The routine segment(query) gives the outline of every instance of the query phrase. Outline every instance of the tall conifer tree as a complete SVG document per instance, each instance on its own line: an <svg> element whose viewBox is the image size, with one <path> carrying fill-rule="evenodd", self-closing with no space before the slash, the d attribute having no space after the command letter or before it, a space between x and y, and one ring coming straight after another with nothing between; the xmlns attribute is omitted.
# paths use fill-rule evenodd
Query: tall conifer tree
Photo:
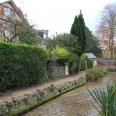
<svg viewBox="0 0 116 116"><path fill-rule="evenodd" d="M79 13L78 18L76 15L74 21L72 25L70 33L78 37L79 38L78 42L79 42L80 49L78 53L79 56L83 54L85 52L86 46L86 39L85 28L85 24L83 16L81 12L80 10L80 15Z"/></svg>

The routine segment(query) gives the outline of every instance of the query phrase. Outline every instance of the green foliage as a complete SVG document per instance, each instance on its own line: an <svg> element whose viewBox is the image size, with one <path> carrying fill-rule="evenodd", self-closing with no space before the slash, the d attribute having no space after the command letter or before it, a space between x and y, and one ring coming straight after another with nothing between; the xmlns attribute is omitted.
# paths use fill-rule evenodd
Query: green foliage
<svg viewBox="0 0 116 116"><path fill-rule="evenodd" d="M69 58L68 56L69 69L69 73L72 74L76 73L78 70L79 61L79 57L75 54L70 53Z"/></svg>
<svg viewBox="0 0 116 116"><path fill-rule="evenodd" d="M34 46L23 45L7 43L3 42L0 42L0 91L6 91L4 90L15 88L15 87L18 88L31 85L32 84L39 83L42 81L42 77L44 76L46 68L46 63L48 59L48 51L45 50L41 48Z"/></svg>
<svg viewBox="0 0 116 116"><path fill-rule="evenodd" d="M0 110L4 115L5 116L8 109L5 105L0 105Z"/></svg>
<svg viewBox="0 0 116 116"><path fill-rule="evenodd" d="M87 65L88 69L92 68L93 66L93 60L92 59L88 59L87 61Z"/></svg>
<svg viewBox="0 0 116 116"><path fill-rule="evenodd" d="M91 31L90 31L88 27L85 28L86 36L86 43L87 41L86 45L87 44L85 52L88 53L92 53L96 55L94 56L101 57L102 55L102 50L100 46L99 42L96 36L93 35Z"/></svg>
<svg viewBox="0 0 116 116"><path fill-rule="evenodd" d="M116 82L112 84L108 84L107 86L107 90L102 89L96 90L98 89L93 89L95 90L91 91L88 89L89 92L96 102L98 106L98 107L92 103L95 108L96 108L99 113L100 116L116 116Z"/></svg>
<svg viewBox="0 0 116 116"><path fill-rule="evenodd" d="M81 55L79 65L79 70L81 71L86 69L86 56L85 55ZM88 69L93 67L93 60L88 58L87 61L87 67Z"/></svg>
<svg viewBox="0 0 116 116"><path fill-rule="evenodd" d="M45 40L47 50L48 49L55 49L56 46L64 47L65 48L70 52L77 54L79 50L78 39L79 38L71 34L63 33L61 34L56 34L56 36L54 35L52 39L48 38Z"/></svg>
<svg viewBox="0 0 116 116"><path fill-rule="evenodd" d="M19 38L19 43L23 44L34 45L38 45L39 41L37 35L38 37L37 32L35 29L30 29L29 32L24 34L20 36L19 36L18 40Z"/></svg>
<svg viewBox="0 0 116 116"><path fill-rule="evenodd" d="M85 70L86 66L86 62L85 57L81 56L80 58L79 67L80 72L81 70Z"/></svg>
<svg viewBox="0 0 116 116"><path fill-rule="evenodd" d="M72 25L70 33L74 35L77 35L77 16L75 16L74 21Z"/></svg>
<svg viewBox="0 0 116 116"><path fill-rule="evenodd" d="M22 19L22 25L20 25L18 31L18 36L17 34L19 42L25 44L34 45L38 45L39 42L38 37L38 32L40 32L35 29L36 26L35 25L30 23L27 18L23 18L25 19Z"/></svg>
<svg viewBox="0 0 116 116"><path fill-rule="evenodd" d="M67 61L68 57L70 53L68 52L69 51L64 48L57 46L56 45L56 48L53 52L53 58L56 59L63 59Z"/></svg>
<svg viewBox="0 0 116 116"><path fill-rule="evenodd" d="M16 19L15 20L11 18L13 17L7 17L6 15L6 19L4 23L2 22L0 22L0 26L2 29L3 37L4 41L11 42L14 40L16 41L17 38L21 44L22 43L23 43L31 45L38 45L38 41L37 39L38 35L37 34L37 30L35 29L35 25L30 22L29 21L27 18L27 17L22 18L21 21ZM6 29L9 33L10 34L6 34ZM5 23L8 25L3 24Z"/></svg>
<svg viewBox="0 0 116 116"><path fill-rule="evenodd" d="M53 52L53 59L54 59L61 62L62 63L70 65L69 66L69 70L72 75L73 72L77 72L77 70L76 70L78 65L79 59L77 55L69 52L67 49L57 46L56 47L56 48Z"/></svg>
<svg viewBox="0 0 116 116"><path fill-rule="evenodd" d="M106 75L107 71L107 69L103 67L99 66L95 67L92 68L87 71L87 75L86 75L88 80L94 81L99 79L100 78L104 77Z"/></svg>
<svg viewBox="0 0 116 116"><path fill-rule="evenodd" d="M78 37L79 39L78 40L80 48L80 51L79 49L78 54L79 56L83 54L81 53L84 53L86 48L86 39L85 28L85 24L83 16L81 12L80 10L80 15L79 13L78 18L76 15L74 21L72 25L70 33Z"/></svg>

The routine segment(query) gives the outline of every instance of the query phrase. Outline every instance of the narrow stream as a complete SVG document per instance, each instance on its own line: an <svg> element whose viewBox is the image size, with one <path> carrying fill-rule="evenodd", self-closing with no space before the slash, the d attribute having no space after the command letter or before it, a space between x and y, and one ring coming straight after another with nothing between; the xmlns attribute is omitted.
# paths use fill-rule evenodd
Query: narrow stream
<svg viewBox="0 0 116 116"><path fill-rule="evenodd" d="M90 101L94 102L93 98L91 96L88 92L86 88L92 89L95 88L106 88L106 84L109 82L114 81L116 81L116 72L108 72L107 76L102 79L97 80L99 81L94 82L90 82L81 87L78 88L65 94L42 105L38 107L24 115L22 116L97 116L98 114L98 113L95 109L91 104ZM95 104L97 105L96 102Z"/></svg>

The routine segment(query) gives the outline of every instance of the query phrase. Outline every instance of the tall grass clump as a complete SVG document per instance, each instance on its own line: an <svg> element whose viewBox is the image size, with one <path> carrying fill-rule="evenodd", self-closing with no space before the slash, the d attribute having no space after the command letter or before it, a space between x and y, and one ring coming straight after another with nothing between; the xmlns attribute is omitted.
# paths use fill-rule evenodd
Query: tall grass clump
<svg viewBox="0 0 116 116"><path fill-rule="evenodd" d="M88 70L86 76L87 76L87 80L94 81L99 79L100 78L104 77L106 75L107 71L107 69L105 67L97 66L95 67L94 67Z"/></svg>
<svg viewBox="0 0 116 116"><path fill-rule="evenodd" d="M99 116L116 116L116 82L112 84L111 83L107 85L107 89L106 90L102 89L103 90L99 89L100 90L95 89L92 91L91 91L88 89L87 89L97 104L98 106L97 108L96 105L92 103L95 108L99 113Z"/></svg>

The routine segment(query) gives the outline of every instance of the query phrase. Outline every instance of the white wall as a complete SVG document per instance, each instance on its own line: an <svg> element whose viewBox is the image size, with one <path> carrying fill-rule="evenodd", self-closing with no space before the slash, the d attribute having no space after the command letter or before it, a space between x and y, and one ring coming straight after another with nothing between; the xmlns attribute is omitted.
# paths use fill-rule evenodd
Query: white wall
<svg viewBox="0 0 116 116"><path fill-rule="evenodd" d="M97 65L97 60L95 59L93 59L93 67Z"/></svg>

